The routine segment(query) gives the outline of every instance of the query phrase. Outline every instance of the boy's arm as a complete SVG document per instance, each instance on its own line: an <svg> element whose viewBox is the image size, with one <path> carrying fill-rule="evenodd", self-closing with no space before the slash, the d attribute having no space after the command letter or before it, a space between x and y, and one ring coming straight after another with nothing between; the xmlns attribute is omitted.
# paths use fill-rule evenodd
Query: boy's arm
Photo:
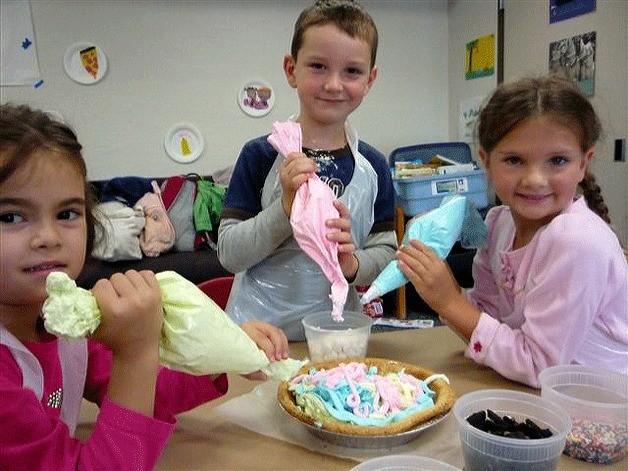
<svg viewBox="0 0 628 471"><path fill-rule="evenodd" d="M283 209L281 199L278 199L251 219L241 220L233 218L221 219L218 235L218 254L220 263L228 270L234 273L246 270L269 256L288 238L293 234L290 222Z"/></svg>
<svg viewBox="0 0 628 471"><path fill-rule="evenodd" d="M358 261L359 265L358 270L352 284L357 285L369 285L394 258L398 247L396 234L393 229L389 231L379 232L369 234L363 247L354 253Z"/></svg>

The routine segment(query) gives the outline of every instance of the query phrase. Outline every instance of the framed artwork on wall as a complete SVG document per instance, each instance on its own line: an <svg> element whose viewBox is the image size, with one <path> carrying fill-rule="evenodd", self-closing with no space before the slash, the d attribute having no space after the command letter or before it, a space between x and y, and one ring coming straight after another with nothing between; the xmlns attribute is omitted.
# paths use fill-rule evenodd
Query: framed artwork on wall
<svg viewBox="0 0 628 471"><path fill-rule="evenodd" d="M572 18L595 11L596 7L596 0L549 0L549 20L550 24Z"/></svg>
<svg viewBox="0 0 628 471"><path fill-rule="evenodd" d="M588 96L593 96L595 83L596 32L591 32L563 39L550 43L549 48L549 72L555 74L563 76L576 83L583 92Z"/></svg>
<svg viewBox="0 0 628 471"><path fill-rule="evenodd" d="M495 34L489 34L478 38L466 44L465 64L465 79L468 80L493 75L495 70Z"/></svg>

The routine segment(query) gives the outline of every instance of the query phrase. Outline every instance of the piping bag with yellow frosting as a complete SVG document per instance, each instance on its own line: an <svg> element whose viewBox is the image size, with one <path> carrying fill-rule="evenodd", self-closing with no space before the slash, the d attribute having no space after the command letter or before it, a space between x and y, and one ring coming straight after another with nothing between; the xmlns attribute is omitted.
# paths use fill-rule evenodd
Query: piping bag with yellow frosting
<svg viewBox="0 0 628 471"><path fill-rule="evenodd" d="M193 283L172 270L155 274L161 291L164 316L160 346L160 363L168 368L196 375L227 373L246 374L261 370L271 379L281 380L291 378L305 362L289 358L271 363L253 341L227 314ZM72 340L82 338L94 332L100 323L101 314L94 297L90 291L76 286L75 281L62 272L53 272L46 279L47 298L43 307L44 327L49 333Z"/></svg>
<svg viewBox="0 0 628 471"><path fill-rule="evenodd" d="M439 207L428 212L415 217L408 222L402 244L407 244L410 239L417 239L433 250L441 259L445 259L453 247L456 241L460 240L463 247L468 248L477 248L485 241L487 234L487 228L479 212L466 197L456 194L444 198ZM397 260L393 260L381 272L361 298L361 303L365 304L385 294L406 284L409 280L399 268Z"/></svg>

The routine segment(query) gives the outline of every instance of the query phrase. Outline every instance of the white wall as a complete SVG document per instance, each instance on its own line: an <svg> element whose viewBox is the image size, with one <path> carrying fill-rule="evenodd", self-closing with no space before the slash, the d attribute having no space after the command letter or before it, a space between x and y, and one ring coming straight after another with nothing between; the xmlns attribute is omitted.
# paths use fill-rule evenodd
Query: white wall
<svg viewBox="0 0 628 471"><path fill-rule="evenodd" d="M459 130L459 122L461 111L461 104L479 97L487 97L497 84L497 57L495 64L495 73L489 76L466 80L465 75L465 56L467 43L481 37L491 34L495 34L495 51L497 55L497 0L448 0L448 36L449 44L448 89L449 111L449 140L454 141L462 140ZM477 154L477 144L473 140L470 144L474 160L479 161ZM489 201L494 201L494 192L489 181Z"/></svg>
<svg viewBox="0 0 628 471"><path fill-rule="evenodd" d="M628 3L624 0L598 0L595 12L552 24L549 23L549 2L545 0L504 0L505 15L504 34L504 80L508 81L522 76L548 73L549 44L557 40L593 31L597 32L595 92L592 101L604 126L604 135L596 147L596 156L592 164L592 169L602 189L602 193L609 208L613 225L624 246L628 246L628 162L613 162L614 139L626 139L628 134ZM460 101L488 94L496 84L496 76L464 81L464 49L467 42L480 36L497 32L497 0L448 0L449 78L449 106L450 110L449 131L452 140L458 139L457 128Z"/></svg>
<svg viewBox="0 0 628 471"><path fill-rule="evenodd" d="M497 0L448 0L448 33L450 62L448 67L449 115L449 134L452 141L460 139L458 124L461 103L474 98L488 96L497 83L497 62L495 66L495 73L489 76L469 80L465 79L465 60L466 44L478 38L491 34L495 34L495 43L497 47Z"/></svg>
<svg viewBox="0 0 628 471"><path fill-rule="evenodd" d="M283 55L288 52L294 23L298 13L312 1L260 0L162 1L30 0L40 69L45 85L39 89L31 87L0 87L1 102L25 102L44 109L57 111L78 131L92 180L120 175L163 176L187 172L210 173L233 163L246 140L271 131L272 121L284 119L296 111L297 102L294 92L285 82L282 69ZM396 147L417 143L448 140L447 79L447 12L444 0L403 1L385 0L363 2L375 19L380 33L380 47L378 53L379 76L371 92L351 119L362 137L387 155ZM104 79L93 85L81 85L71 80L63 70L62 59L67 48L79 40L98 44L107 55L109 68ZM163 141L169 129L180 122L188 122L199 128L204 136L205 152L194 163L182 164L168 158L163 148ZM236 100L239 88L251 79L263 79L272 85L276 94L275 108L268 115L258 118L249 117L240 110Z"/></svg>

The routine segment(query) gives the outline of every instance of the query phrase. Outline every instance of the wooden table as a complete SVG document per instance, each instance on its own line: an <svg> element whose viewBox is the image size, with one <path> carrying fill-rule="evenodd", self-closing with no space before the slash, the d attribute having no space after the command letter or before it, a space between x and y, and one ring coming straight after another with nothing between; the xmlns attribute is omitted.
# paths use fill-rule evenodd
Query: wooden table
<svg viewBox="0 0 628 471"><path fill-rule="evenodd" d="M158 470L244 470L248 469L299 470L350 470L357 462L311 451L283 441L255 433L225 420L215 410L216 406L253 390L260 383L246 380L237 375L230 375L230 387L226 396L180 415L176 431L169 441L156 468ZM457 395L481 389L502 388L539 394L539 391L505 379L492 370L479 365L463 356L464 344L448 327L437 327L432 329L419 329L374 333L369 343L368 356L393 359L423 366L448 376ZM419 436L419 440L433 440L442 450L444 442L456 456L461 456L458 435L447 428L448 436L443 436L440 424L432 429L436 432ZM558 470L581 470L590 469L595 466L562 455ZM93 408L87 408L82 415L84 425L79 425L77 436L87 436L91 427L90 423L97 411ZM293 343L291 347L291 357L302 358L306 355L306 343ZM609 471L619 469L626 471L628 459L614 465L598 466L600 470ZM445 461L443 457L430 456Z"/></svg>

